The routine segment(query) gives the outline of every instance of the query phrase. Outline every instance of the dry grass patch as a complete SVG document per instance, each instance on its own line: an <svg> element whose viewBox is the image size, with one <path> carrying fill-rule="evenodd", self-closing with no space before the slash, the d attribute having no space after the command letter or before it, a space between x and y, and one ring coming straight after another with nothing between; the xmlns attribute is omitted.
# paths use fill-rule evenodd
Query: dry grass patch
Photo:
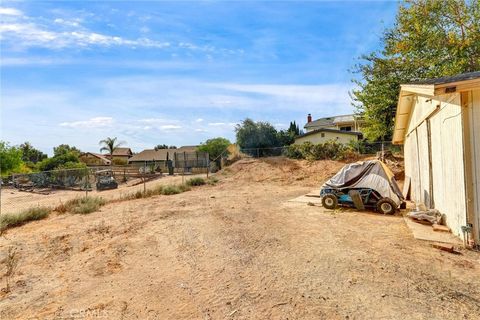
<svg viewBox="0 0 480 320"><path fill-rule="evenodd" d="M140 190L130 194L125 195L121 200L132 200L137 199L146 198L158 195L173 195L185 192L191 190L191 186L187 184L180 184L176 185L160 185L153 189L149 189L144 191Z"/></svg>
<svg viewBox="0 0 480 320"><path fill-rule="evenodd" d="M218 178L214 176L210 176L206 181L207 184L212 185L216 185L214 184L218 183L219 179Z"/></svg>
<svg viewBox="0 0 480 320"><path fill-rule="evenodd" d="M186 181L186 184L189 186L198 186L205 185L206 183L205 179L201 177L194 177L196 178L192 178Z"/></svg>
<svg viewBox="0 0 480 320"><path fill-rule="evenodd" d="M183 192L188 191L191 189L190 186L189 186L185 184L180 184L182 185L171 185L163 186L161 189L161 194L164 195L173 195L178 194Z"/></svg>
<svg viewBox="0 0 480 320"><path fill-rule="evenodd" d="M30 221L40 220L46 218L51 213L51 209L47 207L33 207L15 214L14 213L0 214L0 233L10 228L20 226Z"/></svg>
<svg viewBox="0 0 480 320"><path fill-rule="evenodd" d="M106 204L106 200L100 197L91 197L90 196L86 197L78 198L67 201L65 204L66 209L70 212L76 214L87 214L98 210L102 206Z"/></svg>
<svg viewBox="0 0 480 320"><path fill-rule="evenodd" d="M18 264L18 257L17 253L16 248L12 247L9 247L7 254L4 260L5 261L2 261L5 266L5 271L3 277L5 278L6 286L2 291L6 292L4 293L9 293L11 289L11 282L15 274Z"/></svg>

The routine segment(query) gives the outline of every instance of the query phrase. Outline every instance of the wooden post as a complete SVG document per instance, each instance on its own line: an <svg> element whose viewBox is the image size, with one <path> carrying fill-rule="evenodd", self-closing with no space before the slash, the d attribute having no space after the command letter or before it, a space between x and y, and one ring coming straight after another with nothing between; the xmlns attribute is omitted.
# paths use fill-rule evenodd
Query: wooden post
<svg viewBox="0 0 480 320"><path fill-rule="evenodd" d="M88 192L89 176L89 171L87 167L86 171L85 184L85 193L86 191L85 195L86 199L88 196Z"/></svg>
<svg viewBox="0 0 480 320"><path fill-rule="evenodd" d="M207 179L209 176L210 164L209 159L209 155L210 154L206 153L206 158L207 174Z"/></svg>

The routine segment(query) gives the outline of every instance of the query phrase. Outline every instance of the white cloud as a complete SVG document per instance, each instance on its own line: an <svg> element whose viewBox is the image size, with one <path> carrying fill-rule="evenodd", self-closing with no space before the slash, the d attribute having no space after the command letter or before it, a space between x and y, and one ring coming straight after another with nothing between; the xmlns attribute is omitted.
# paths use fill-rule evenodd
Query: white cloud
<svg viewBox="0 0 480 320"><path fill-rule="evenodd" d="M237 124L236 123L230 122L231 123L219 122L215 122L211 123L208 123L209 126L220 127L233 127Z"/></svg>
<svg viewBox="0 0 480 320"><path fill-rule="evenodd" d="M2 57L0 60L0 65L3 66L15 66L38 65L50 65L54 64L57 65L71 63L71 61L62 59L56 59L37 57L21 57L23 58L17 57Z"/></svg>
<svg viewBox="0 0 480 320"><path fill-rule="evenodd" d="M74 17L72 18L64 18L58 17L50 20L42 17L32 17L24 15L21 11L13 8L0 8L0 14L5 18L0 21L0 38L5 48L10 47L14 49L21 49L34 47L38 47L50 49L62 49L75 47L79 47L83 48L93 46L111 47L116 46L123 46L133 48L152 48L161 49L170 48L185 51L188 56L193 52L200 52L208 55L208 59L213 59L211 54L216 53L222 55L243 55L243 50L220 48L210 45L200 45L186 41L176 41L172 42L164 41L148 38L143 36L138 38L128 38L117 35L111 35L93 31L82 25L83 18ZM142 26L139 31L143 34L148 34L151 30L146 26Z"/></svg>
<svg viewBox="0 0 480 320"><path fill-rule="evenodd" d="M77 46L82 47L93 45L109 47L110 46L120 46L154 48L166 48L172 45L168 42L157 41L147 38L140 38L132 40L123 38L118 36L114 36L88 31L81 30L60 32L45 30L31 23L25 24L14 23L10 24L4 24L0 26L0 38L4 40L7 39L19 46L24 47L43 47L53 49L58 49Z"/></svg>
<svg viewBox="0 0 480 320"><path fill-rule="evenodd" d="M141 123L152 124L163 124L172 122L173 121L168 119L162 118L146 118L142 119L140 119L137 121ZM172 120L175 121L177 120Z"/></svg>
<svg viewBox="0 0 480 320"><path fill-rule="evenodd" d="M204 121L204 119L200 118L199 118L195 120L195 122L200 123Z"/></svg>
<svg viewBox="0 0 480 320"><path fill-rule="evenodd" d="M0 7L0 15L17 16L21 16L24 14L19 10L14 8L10 8Z"/></svg>
<svg viewBox="0 0 480 320"><path fill-rule="evenodd" d="M76 27L80 26L81 19L66 20L61 18L56 18L54 21L54 23L67 26Z"/></svg>
<svg viewBox="0 0 480 320"><path fill-rule="evenodd" d="M162 118L143 118L145 119L140 119L133 122L134 123L129 123L121 124L121 126L134 130L137 128L141 127L145 130L152 130L169 131L173 131L177 130L182 129L182 127L179 120ZM135 125L135 122L142 124L141 126Z"/></svg>
<svg viewBox="0 0 480 320"><path fill-rule="evenodd" d="M77 128L95 128L108 127L112 125L114 121L114 119L110 117L95 117L88 120L83 121L79 121L67 122L60 123L60 126L66 127Z"/></svg>
<svg viewBox="0 0 480 320"><path fill-rule="evenodd" d="M246 84L237 84L227 83L225 84L213 84L216 86L222 88L239 92L269 96L275 97L279 99L289 100L306 101L312 102L317 101L322 103L331 102L337 102L349 101L348 91L351 87L337 84L315 85L296 85Z"/></svg>
<svg viewBox="0 0 480 320"><path fill-rule="evenodd" d="M77 18L68 20L57 18L52 21L53 25L49 26L45 23L39 24L35 23L35 19L22 17L22 18L4 21L0 25L0 39L4 42L8 42L12 45L18 47L42 47L52 49L58 49L70 47L107 46L119 46L157 48L165 48L170 46L169 42L156 41L145 37L134 39L129 39L118 36L111 35L107 35L91 31L83 27L80 23L82 20ZM58 25L63 27L60 31Z"/></svg>
<svg viewBox="0 0 480 320"><path fill-rule="evenodd" d="M182 128L182 126L176 125L163 125L159 127L161 128L159 129L168 131L171 130L177 130Z"/></svg>

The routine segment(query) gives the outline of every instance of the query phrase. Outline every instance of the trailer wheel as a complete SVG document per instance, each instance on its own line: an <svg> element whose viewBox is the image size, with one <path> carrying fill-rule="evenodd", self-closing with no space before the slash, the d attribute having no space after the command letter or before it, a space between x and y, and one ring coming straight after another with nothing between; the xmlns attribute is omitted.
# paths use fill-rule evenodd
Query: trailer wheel
<svg viewBox="0 0 480 320"><path fill-rule="evenodd" d="M328 209L333 209L337 208L338 204L338 200L336 196L332 194L328 194L322 197L322 206Z"/></svg>
<svg viewBox="0 0 480 320"><path fill-rule="evenodd" d="M396 212L397 206L394 201L389 198L382 198L377 202L376 207L377 211L383 214L387 214L392 215Z"/></svg>

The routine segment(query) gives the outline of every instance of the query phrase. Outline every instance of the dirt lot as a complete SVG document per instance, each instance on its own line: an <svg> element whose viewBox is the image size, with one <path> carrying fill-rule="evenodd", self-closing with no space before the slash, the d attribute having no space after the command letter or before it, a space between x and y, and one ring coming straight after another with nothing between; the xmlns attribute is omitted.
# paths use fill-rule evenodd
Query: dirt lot
<svg viewBox="0 0 480 320"><path fill-rule="evenodd" d="M400 216L383 216L373 213L349 211L330 211L303 203L287 202L292 198L307 193L340 168L343 164L331 161L309 163L276 159L263 161L242 160L219 175L220 181L217 185L200 187L188 192L173 196L160 196L108 205L97 212L87 215L60 215L10 230L0 241L2 259L9 246L17 247L20 258L11 293L1 295L0 319L235 319L477 319L480 312L480 254L463 250L461 255L454 255L431 248L429 244L414 240Z"/></svg>

